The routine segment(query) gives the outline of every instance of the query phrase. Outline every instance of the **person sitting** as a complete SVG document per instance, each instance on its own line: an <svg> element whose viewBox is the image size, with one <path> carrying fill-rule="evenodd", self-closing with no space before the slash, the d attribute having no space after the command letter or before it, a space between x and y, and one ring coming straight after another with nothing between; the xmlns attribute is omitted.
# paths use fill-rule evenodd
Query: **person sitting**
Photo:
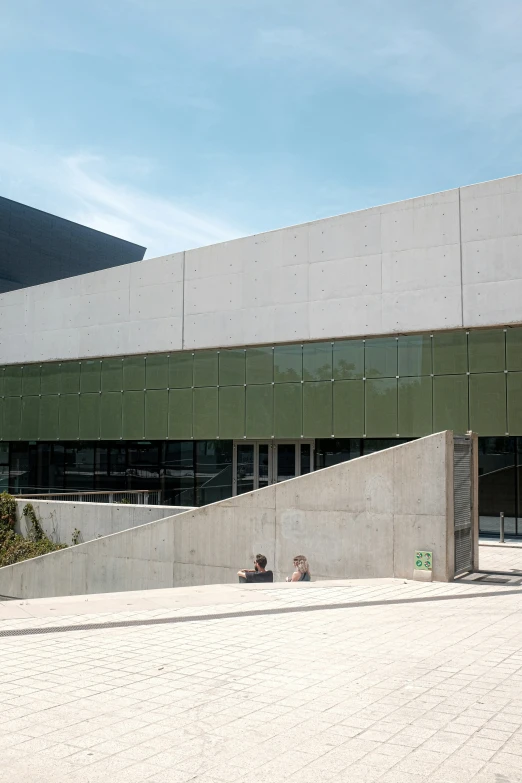
<svg viewBox="0 0 522 783"><path fill-rule="evenodd" d="M243 569L237 572L240 583L250 583L273 582L273 572L270 570L266 570L267 558L261 554L257 554L254 561L254 569Z"/></svg>
<svg viewBox="0 0 522 783"><path fill-rule="evenodd" d="M298 555L293 559L294 571L291 577L287 577L286 582L311 581L308 559L303 555Z"/></svg>

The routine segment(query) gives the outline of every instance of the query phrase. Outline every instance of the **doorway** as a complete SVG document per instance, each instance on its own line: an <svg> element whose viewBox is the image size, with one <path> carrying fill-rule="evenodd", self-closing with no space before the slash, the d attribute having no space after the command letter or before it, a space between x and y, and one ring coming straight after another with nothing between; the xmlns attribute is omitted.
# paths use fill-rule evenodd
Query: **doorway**
<svg viewBox="0 0 522 783"><path fill-rule="evenodd" d="M233 494L238 495L268 486L275 483L310 473L313 469L314 440L299 440L295 441L285 440L272 441L234 441L233 458Z"/></svg>

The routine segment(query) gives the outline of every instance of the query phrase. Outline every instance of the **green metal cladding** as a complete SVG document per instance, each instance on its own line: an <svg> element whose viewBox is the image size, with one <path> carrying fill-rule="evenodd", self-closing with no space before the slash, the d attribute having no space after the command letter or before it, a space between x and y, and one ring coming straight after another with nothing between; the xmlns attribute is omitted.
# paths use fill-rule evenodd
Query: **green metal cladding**
<svg viewBox="0 0 522 783"><path fill-rule="evenodd" d="M522 435L522 327L504 328L283 345L170 353L0 367L0 439L5 440L158 440L327 437L417 437L447 428L462 432L471 429L481 435Z"/></svg>

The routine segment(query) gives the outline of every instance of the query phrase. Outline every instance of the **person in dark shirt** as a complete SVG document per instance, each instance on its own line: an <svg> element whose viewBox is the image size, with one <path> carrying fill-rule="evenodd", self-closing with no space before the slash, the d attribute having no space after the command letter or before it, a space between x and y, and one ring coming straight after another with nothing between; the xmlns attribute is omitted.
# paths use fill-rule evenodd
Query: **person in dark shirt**
<svg viewBox="0 0 522 783"><path fill-rule="evenodd" d="M240 582L252 583L261 582L273 582L273 575L272 571L266 571L267 559L263 554L257 554L254 561L254 569L243 569L237 572Z"/></svg>

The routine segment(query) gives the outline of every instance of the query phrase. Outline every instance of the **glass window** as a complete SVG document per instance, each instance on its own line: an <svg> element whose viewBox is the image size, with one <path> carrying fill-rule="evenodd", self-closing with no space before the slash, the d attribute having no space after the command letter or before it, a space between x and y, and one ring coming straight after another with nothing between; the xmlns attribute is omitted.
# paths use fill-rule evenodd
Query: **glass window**
<svg viewBox="0 0 522 783"><path fill-rule="evenodd" d="M191 441L177 441L165 443L165 451L163 473L163 503L167 505L192 506L196 505L195 500L195 461L194 456L195 444Z"/></svg>
<svg viewBox="0 0 522 783"><path fill-rule="evenodd" d="M160 489L160 444L157 442L128 442L128 462L127 467L128 489L137 490L156 490Z"/></svg>
<svg viewBox="0 0 522 783"><path fill-rule="evenodd" d="M196 477L197 505L206 505L232 496L232 464L233 446L232 441L198 441L196 445Z"/></svg>
<svg viewBox="0 0 522 783"><path fill-rule="evenodd" d="M52 492L64 492L64 464L65 450L62 444L45 443L38 443L36 459L36 478L35 482L39 493Z"/></svg>
<svg viewBox="0 0 522 783"><path fill-rule="evenodd" d="M316 441L315 452L315 470L338 464L361 456L361 441L358 437L351 439L320 439Z"/></svg>
<svg viewBox="0 0 522 783"><path fill-rule="evenodd" d="M236 470L236 486L238 495L254 490L254 444L238 444L236 448L237 469ZM268 453L268 447L266 449Z"/></svg>
<svg viewBox="0 0 522 783"><path fill-rule="evenodd" d="M370 454L408 442L413 439L405 438L377 439L363 439L363 454L366 455Z"/></svg>
<svg viewBox="0 0 522 783"><path fill-rule="evenodd" d="M9 443L2 442L0 445L0 465L9 465Z"/></svg>
<svg viewBox="0 0 522 783"><path fill-rule="evenodd" d="M516 534L516 496L517 492L516 481L516 463L515 438L503 437L484 437L478 439L479 443L479 529L481 534L499 534L499 524L500 512L505 513L505 535L511 535Z"/></svg>
<svg viewBox="0 0 522 783"><path fill-rule="evenodd" d="M94 490L94 447L82 444L65 447L64 486L66 491Z"/></svg>

